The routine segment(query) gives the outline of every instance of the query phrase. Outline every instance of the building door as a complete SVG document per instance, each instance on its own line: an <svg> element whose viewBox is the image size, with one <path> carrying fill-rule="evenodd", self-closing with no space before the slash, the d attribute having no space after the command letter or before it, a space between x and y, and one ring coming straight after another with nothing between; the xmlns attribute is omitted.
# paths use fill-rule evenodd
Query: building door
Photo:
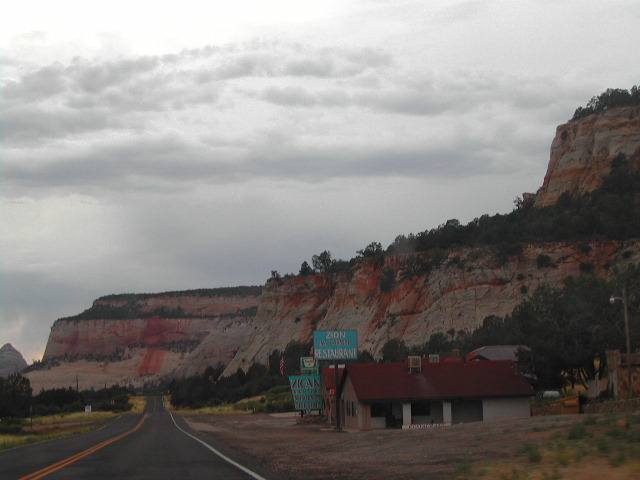
<svg viewBox="0 0 640 480"><path fill-rule="evenodd" d="M458 423L477 422L483 420L483 408L481 400L453 400L451 403L452 424Z"/></svg>

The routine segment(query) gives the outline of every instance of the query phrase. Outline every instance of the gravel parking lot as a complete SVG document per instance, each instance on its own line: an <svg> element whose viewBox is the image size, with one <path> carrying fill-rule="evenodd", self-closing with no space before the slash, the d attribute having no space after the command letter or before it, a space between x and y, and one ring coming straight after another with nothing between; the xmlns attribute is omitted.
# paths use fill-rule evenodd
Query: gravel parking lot
<svg viewBox="0 0 640 480"><path fill-rule="evenodd" d="M520 420L471 423L425 429L403 430L349 431L338 432L328 425L302 423L296 414L261 414L240 416L196 416L186 418L192 427L256 459L262 464L285 479L338 479L355 480L389 479L424 480L451 479L458 468L466 462L489 462L510 457L523 443L544 439L574 423L583 420L583 416L546 416Z"/></svg>

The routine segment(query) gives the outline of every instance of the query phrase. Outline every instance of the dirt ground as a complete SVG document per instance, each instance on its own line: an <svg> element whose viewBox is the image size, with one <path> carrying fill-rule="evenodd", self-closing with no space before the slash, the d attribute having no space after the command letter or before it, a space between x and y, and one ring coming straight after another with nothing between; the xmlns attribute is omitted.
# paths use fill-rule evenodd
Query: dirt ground
<svg viewBox="0 0 640 480"><path fill-rule="evenodd" d="M231 447L258 459L261 463L284 479L313 480L335 479L356 480L396 479L400 480L451 479L459 468L466 463L485 462L508 459L525 442L542 441L584 419L581 415L534 417L530 419L473 423L425 429L405 430L347 431L339 432L326 425L302 424L297 416L290 414L265 414L238 416L200 416L186 418L192 427L213 437Z"/></svg>

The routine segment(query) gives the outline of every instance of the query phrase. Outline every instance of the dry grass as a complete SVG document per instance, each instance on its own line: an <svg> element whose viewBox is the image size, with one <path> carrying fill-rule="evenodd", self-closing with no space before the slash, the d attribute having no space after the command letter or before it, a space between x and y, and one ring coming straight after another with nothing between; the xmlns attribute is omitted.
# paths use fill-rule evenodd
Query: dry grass
<svg viewBox="0 0 640 480"><path fill-rule="evenodd" d="M535 480L580 479L640 479L640 415L601 415L587 416L569 415L459 424L436 429L351 431L335 432L331 426L302 423L293 415L258 414L237 416L203 416L186 418L192 427L223 442L230 447L255 457L269 469L285 478L304 480L368 480L386 478L401 480L440 480L465 479L506 480L529 479Z"/></svg>
<svg viewBox="0 0 640 480"><path fill-rule="evenodd" d="M82 425L75 427L60 429L51 429L44 431L36 431L25 433L18 435L10 435L0 434L0 450L36 443L47 440L61 438L81 433L85 433L100 428L103 424L94 424L92 425Z"/></svg>
<svg viewBox="0 0 640 480"><path fill-rule="evenodd" d="M88 414L82 412L64 413L33 418L33 422L23 426L23 433L16 435L0 434L0 450L69 436L81 433L85 433L102 427L107 422L120 416L122 412L106 412L101 411ZM139 413L145 410L147 402L146 397L131 396L129 401L133 404L132 413Z"/></svg>
<svg viewBox="0 0 640 480"><path fill-rule="evenodd" d="M467 469L463 474L453 478L467 478L471 479L526 480L551 480L570 479L593 480L621 480L640 479L640 460L635 459L617 467L612 467L606 459L602 458L586 459L561 467L552 462L542 463L538 466L534 467L515 462L504 462L498 465L475 465Z"/></svg>
<svg viewBox="0 0 640 480"><path fill-rule="evenodd" d="M253 410L239 409L231 404L226 404L218 406L210 406L197 409L185 409L173 407L170 403L168 398L164 397L164 402L166 410L182 415L196 416L197 415L223 416L232 415L249 415L253 413Z"/></svg>
<svg viewBox="0 0 640 480"><path fill-rule="evenodd" d="M146 409L147 405L147 397L141 396L131 396L129 400L129 401L133 406L131 413L141 413Z"/></svg>
<svg viewBox="0 0 640 480"><path fill-rule="evenodd" d="M34 417L33 424L34 430L41 426L48 426L66 424L76 424L108 419L116 417L121 413L107 412L100 411L89 414L82 412L65 413L39 417Z"/></svg>
<svg viewBox="0 0 640 480"><path fill-rule="evenodd" d="M610 480L625 479L640 479L640 415L617 414L588 417L583 421L574 425L569 429L557 433L543 442L526 442L513 457L498 462L469 464L460 467L455 478L460 479L551 480L579 478L587 480L606 479Z"/></svg>
<svg viewBox="0 0 640 480"><path fill-rule="evenodd" d="M254 413L245 409L238 409L232 404L225 404L217 406L209 406L196 409L182 408L178 408L171 405L169 396L165 396L163 399L164 405L166 410L180 415L208 415L215 416L238 415L250 414Z"/></svg>

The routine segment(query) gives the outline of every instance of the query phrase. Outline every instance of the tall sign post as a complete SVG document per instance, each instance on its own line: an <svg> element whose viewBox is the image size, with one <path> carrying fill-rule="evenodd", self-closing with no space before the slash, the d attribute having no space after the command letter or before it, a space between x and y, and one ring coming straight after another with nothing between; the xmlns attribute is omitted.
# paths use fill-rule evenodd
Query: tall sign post
<svg viewBox="0 0 640 480"><path fill-rule="evenodd" d="M314 332L314 358L317 360L333 360L335 373L335 406L336 430L341 430L340 422L339 383L338 360L344 360L357 359L358 353L357 331L353 330L334 330L330 331L318 331Z"/></svg>

